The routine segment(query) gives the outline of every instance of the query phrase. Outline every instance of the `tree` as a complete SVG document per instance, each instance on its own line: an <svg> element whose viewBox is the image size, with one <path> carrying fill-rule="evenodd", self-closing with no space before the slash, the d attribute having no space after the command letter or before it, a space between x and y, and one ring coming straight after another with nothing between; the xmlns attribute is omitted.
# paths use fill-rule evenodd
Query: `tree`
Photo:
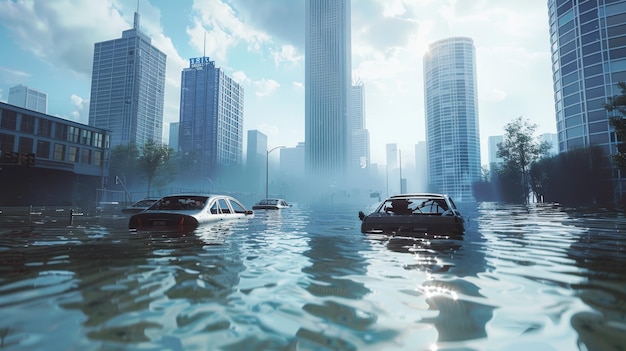
<svg viewBox="0 0 626 351"><path fill-rule="evenodd" d="M532 124L526 119L520 116L505 126L505 134L502 142L498 144L497 156L503 159L502 170L504 170L507 176L501 180L511 182L509 189L502 189L521 193L511 197L523 201L528 201L528 196L531 189L529 172L531 164L546 154L551 147L550 142L541 142L535 138L534 134L537 128L537 124ZM508 194L508 197L515 194Z"/></svg>
<svg viewBox="0 0 626 351"><path fill-rule="evenodd" d="M621 82L617 84L621 89L621 95L614 96L610 98L608 103L604 104L605 109L609 112L618 112L622 115L614 115L609 118L609 122L614 128L616 133L618 144L618 151L612 156L615 163L623 173L626 171L626 146L624 143L626 140L626 82Z"/></svg>
<svg viewBox="0 0 626 351"><path fill-rule="evenodd" d="M131 143L124 145L116 145L111 151L110 170L109 174L113 177L119 177L126 182L128 178L132 178L132 175L137 174L137 160L139 153L137 145L133 143Z"/></svg>
<svg viewBox="0 0 626 351"><path fill-rule="evenodd" d="M148 184L147 191L147 196L149 196L152 182L159 174L159 172L163 171L167 168L169 159L174 151L165 144L160 145L151 140L142 146L140 155L138 161L139 170L141 171L147 180Z"/></svg>

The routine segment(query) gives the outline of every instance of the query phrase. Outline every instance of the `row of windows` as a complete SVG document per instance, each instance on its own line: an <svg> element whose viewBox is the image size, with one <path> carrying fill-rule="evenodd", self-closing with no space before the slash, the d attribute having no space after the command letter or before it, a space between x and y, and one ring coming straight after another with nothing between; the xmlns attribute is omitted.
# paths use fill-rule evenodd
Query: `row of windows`
<svg viewBox="0 0 626 351"><path fill-rule="evenodd" d="M24 114L19 114L15 111L11 110L1 110L0 123L0 129L15 131L31 134L44 137L53 137L59 140L65 140L70 142L93 146L100 148L104 147L108 148L108 135L90 130L71 125L53 121Z"/></svg>
<svg viewBox="0 0 626 351"><path fill-rule="evenodd" d="M76 146L59 143L54 143L44 140L37 140L34 148L34 138L22 137L18 137L18 153L22 154L27 153L34 153L37 159L45 159L57 161L65 161L90 165L99 166L103 165L102 151L84 147L82 148ZM0 149L4 152L13 152L16 135L0 133ZM50 148L53 144L53 149Z"/></svg>

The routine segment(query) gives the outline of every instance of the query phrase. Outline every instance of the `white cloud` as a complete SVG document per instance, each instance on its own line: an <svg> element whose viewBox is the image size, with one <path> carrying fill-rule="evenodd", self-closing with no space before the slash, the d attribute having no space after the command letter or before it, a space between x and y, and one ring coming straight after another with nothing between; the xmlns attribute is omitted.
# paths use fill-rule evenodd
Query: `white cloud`
<svg viewBox="0 0 626 351"><path fill-rule="evenodd" d="M234 80L238 83L243 85L251 83L250 82L250 80L243 71L237 71L232 74L233 81Z"/></svg>
<svg viewBox="0 0 626 351"><path fill-rule="evenodd" d="M256 90L255 95L261 97L267 96L270 95L280 87L279 83L271 79L263 79L258 81L254 81L253 84L255 86Z"/></svg>
<svg viewBox="0 0 626 351"><path fill-rule="evenodd" d="M277 67L286 62L292 65L295 65L303 61L304 61L304 55L297 53L295 47L291 45L283 45L280 51L273 52L272 55L274 59L275 65Z"/></svg>

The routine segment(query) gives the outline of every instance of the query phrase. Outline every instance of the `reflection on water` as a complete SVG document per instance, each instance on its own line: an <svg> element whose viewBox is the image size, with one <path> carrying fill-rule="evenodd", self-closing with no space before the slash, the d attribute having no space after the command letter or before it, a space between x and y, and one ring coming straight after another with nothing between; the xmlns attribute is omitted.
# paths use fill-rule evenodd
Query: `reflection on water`
<svg viewBox="0 0 626 351"><path fill-rule="evenodd" d="M485 203L460 208L470 219L465 235L404 238L361 234L356 208L315 209L299 206L277 211L257 211L253 219L201 227L190 233L162 232L131 233L127 229L128 216L83 216L74 220L47 218L26 220L18 216L0 217L0 350L128 349L318 350L621 350L626 344L626 222L622 216L611 213L572 212L549 206L516 206Z"/></svg>

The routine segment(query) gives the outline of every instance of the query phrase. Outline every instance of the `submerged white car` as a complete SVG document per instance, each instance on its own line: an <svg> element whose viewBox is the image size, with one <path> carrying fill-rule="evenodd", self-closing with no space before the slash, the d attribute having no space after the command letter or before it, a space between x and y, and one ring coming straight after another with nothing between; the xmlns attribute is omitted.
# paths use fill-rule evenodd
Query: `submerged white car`
<svg viewBox="0 0 626 351"><path fill-rule="evenodd" d="M272 209L276 209L287 208L291 206L284 199L276 198L267 198L261 200L255 204L252 208L254 209L252 210Z"/></svg>
<svg viewBox="0 0 626 351"><path fill-rule="evenodd" d="M227 195L187 195L183 194L166 196L160 199L148 208L142 212L132 215L129 220L129 229L134 230L142 230L140 229L155 230L163 229L168 230L192 230L205 223L211 223L229 220L248 218L253 217L253 211L247 209L236 199Z"/></svg>
<svg viewBox="0 0 626 351"><path fill-rule="evenodd" d="M444 194L420 193L416 194L403 194L392 196L385 200L369 215L365 215L362 210L358 212L361 220L361 232L368 233L400 234L404 235L427 234L462 234L465 230L465 220L450 197Z"/></svg>

